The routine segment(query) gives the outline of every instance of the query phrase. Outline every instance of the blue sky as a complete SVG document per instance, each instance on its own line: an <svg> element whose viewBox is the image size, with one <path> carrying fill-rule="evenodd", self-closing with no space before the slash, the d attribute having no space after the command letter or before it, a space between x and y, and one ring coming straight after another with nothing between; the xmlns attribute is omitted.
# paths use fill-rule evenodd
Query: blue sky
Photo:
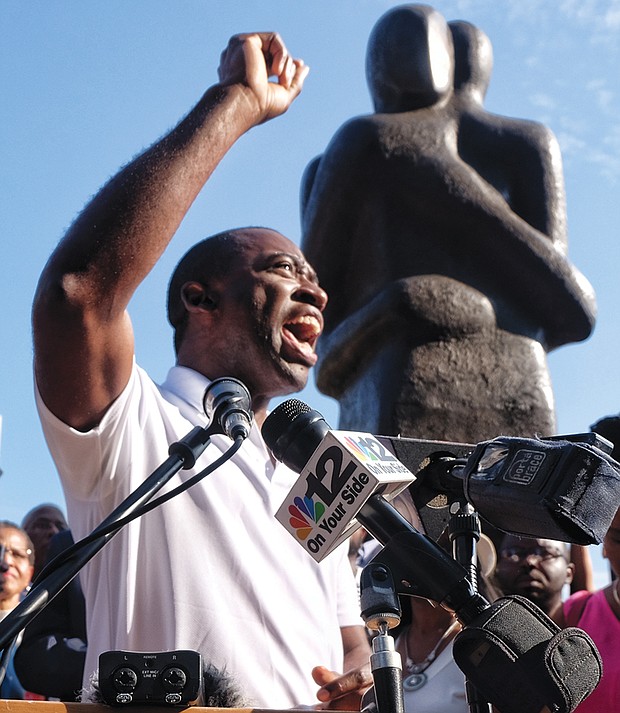
<svg viewBox="0 0 620 713"><path fill-rule="evenodd" d="M299 241L299 181L306 164L323 150L338 127L350 117L372 111L363 71L366 43L373 24L389 8L402 3L381 0L0 0L0 143L0 186L3 367L0 371L0 413L3 419L0 454L2 517L19 520L30 507L42 501L63 502L62 493L37 420L32 397L30 309L38 275L55 244L86 201L117 168L176 123L215 79L219 56L230 35L240 31L275 30L281 33L292 54L303 58L311 69L302 95L286 115L245 135L226 157L191 210L166 254L140 289L130 307L136 333L138 360L160 381L173 361L172 341L164 310L165 285L176 260L193 242L228 226L266 224ZM448 0L432 3L446 18L472 21L487 33L494 47L494 71L486 102L488 111L544 122L556 133L562 150L568 205L569 255L596 290L599 314L594 334L584 343L565 346L549 355L559 433L581 432L600 417L620 412L620 389L616 376L620 336L616 314L620 302L618 225L620 220L620 0ZM337 406L310 385L300 397L337 425Z"/></svg>

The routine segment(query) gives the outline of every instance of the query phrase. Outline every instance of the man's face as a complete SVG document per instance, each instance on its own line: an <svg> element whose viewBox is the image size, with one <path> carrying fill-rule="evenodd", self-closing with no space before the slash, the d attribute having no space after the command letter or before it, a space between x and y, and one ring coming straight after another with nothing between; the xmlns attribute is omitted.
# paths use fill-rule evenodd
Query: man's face
<svg viewBox="0 0 620 713"><path fill-rule="evenodd" d="M315 344L323 328L322 312L327 302L327 295L319 286L315 272L308 264L298 247L278 233L263 228L243 231L248 237L241 255L236 259L231 273L219 281L217 300L219 316L215 337L225 349L231 373L245 383L253 396L262 395L269 397L286 394L302 389L307 381L309 370L316 363Z"/></svg>
<svg viewBox="0 0 620 713"><path fill-rule="evenodd" d="M498 557L496 574L498 582L504 593L521 595L540 605L561 596L562 588L572 580L572 567L567 560L565 546L561 543L553 540L521 538L508 535L504 539Z"/></svg>
<svg viewBox="0 0 620 713"><path fill-rule="evenodd" d="M12 528L2 527L0 531L0 609L11 609L18 605L21 594L30 583L34 569L31 564L32 554L27 540L21 532Z"/></svg>
<svg viewBox="0 0 620 713"><path fill-rule="evenodd" d="M54 507L50 506L43 506L33 511L23 526L34 544L38 562L42 560L47 552L51 538L59 532L68 528L66 521L61 511Z"/></svg>

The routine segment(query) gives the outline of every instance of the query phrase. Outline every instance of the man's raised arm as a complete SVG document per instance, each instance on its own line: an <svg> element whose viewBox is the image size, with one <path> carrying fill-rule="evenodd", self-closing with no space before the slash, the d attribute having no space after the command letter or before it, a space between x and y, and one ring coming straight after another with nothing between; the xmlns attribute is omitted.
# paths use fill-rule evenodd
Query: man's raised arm
<svg viewBox="0 0 620 713"><path fill-rule="evenodd" d="M133 334L126 308L131 296L162 254L191 205L221 159L239 137L254 126L284 113L300 92L309 68L289 55L280 37L274 33L250 33L233 36L220 58L219 83L211 87L187 116L169 133L117 173L86 206L52 254L40 278L33 309L35 376L40 393L48 408L65 423L84 431L96 425L128 382L133 358Z"/></svg>

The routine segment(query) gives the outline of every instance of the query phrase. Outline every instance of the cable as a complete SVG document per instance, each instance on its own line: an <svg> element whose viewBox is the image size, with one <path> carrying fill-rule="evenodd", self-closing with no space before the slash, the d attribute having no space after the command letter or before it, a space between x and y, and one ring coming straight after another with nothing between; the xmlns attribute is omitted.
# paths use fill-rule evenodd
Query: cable
<svg viewBox="0 0 620 713"><path fill-rule="evenodd" d="M33 583L33 587L87 545L102 537L117 531L133 520L147 513L181 493L185 491L218 468L231 458L239 450L245 438L238 436L230 448L211 464L179 486L168 493L150 502L145 504L128 515L104 527L96 528L93 532L72 545L58 555L43 568Z"/></svg>

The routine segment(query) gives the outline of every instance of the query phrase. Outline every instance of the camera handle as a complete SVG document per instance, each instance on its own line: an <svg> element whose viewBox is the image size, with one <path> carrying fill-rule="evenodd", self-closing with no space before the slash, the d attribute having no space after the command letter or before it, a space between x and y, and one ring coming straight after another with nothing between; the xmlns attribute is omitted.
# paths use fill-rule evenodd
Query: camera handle
<svg viewBox="0 0 620 713"><path fill-rule="evenodd" d="M480 540L481 528L478 514L468 502L463 500L452 503L450 507L450 517L448 523L448 533L452 546L454 559L469 572L469 579L476 591L478 590L478 570L476 550L476 543ZM492 713L492 705L482 695L470 680L466 678L465 685L466 696L470 713Z"/></svg>

